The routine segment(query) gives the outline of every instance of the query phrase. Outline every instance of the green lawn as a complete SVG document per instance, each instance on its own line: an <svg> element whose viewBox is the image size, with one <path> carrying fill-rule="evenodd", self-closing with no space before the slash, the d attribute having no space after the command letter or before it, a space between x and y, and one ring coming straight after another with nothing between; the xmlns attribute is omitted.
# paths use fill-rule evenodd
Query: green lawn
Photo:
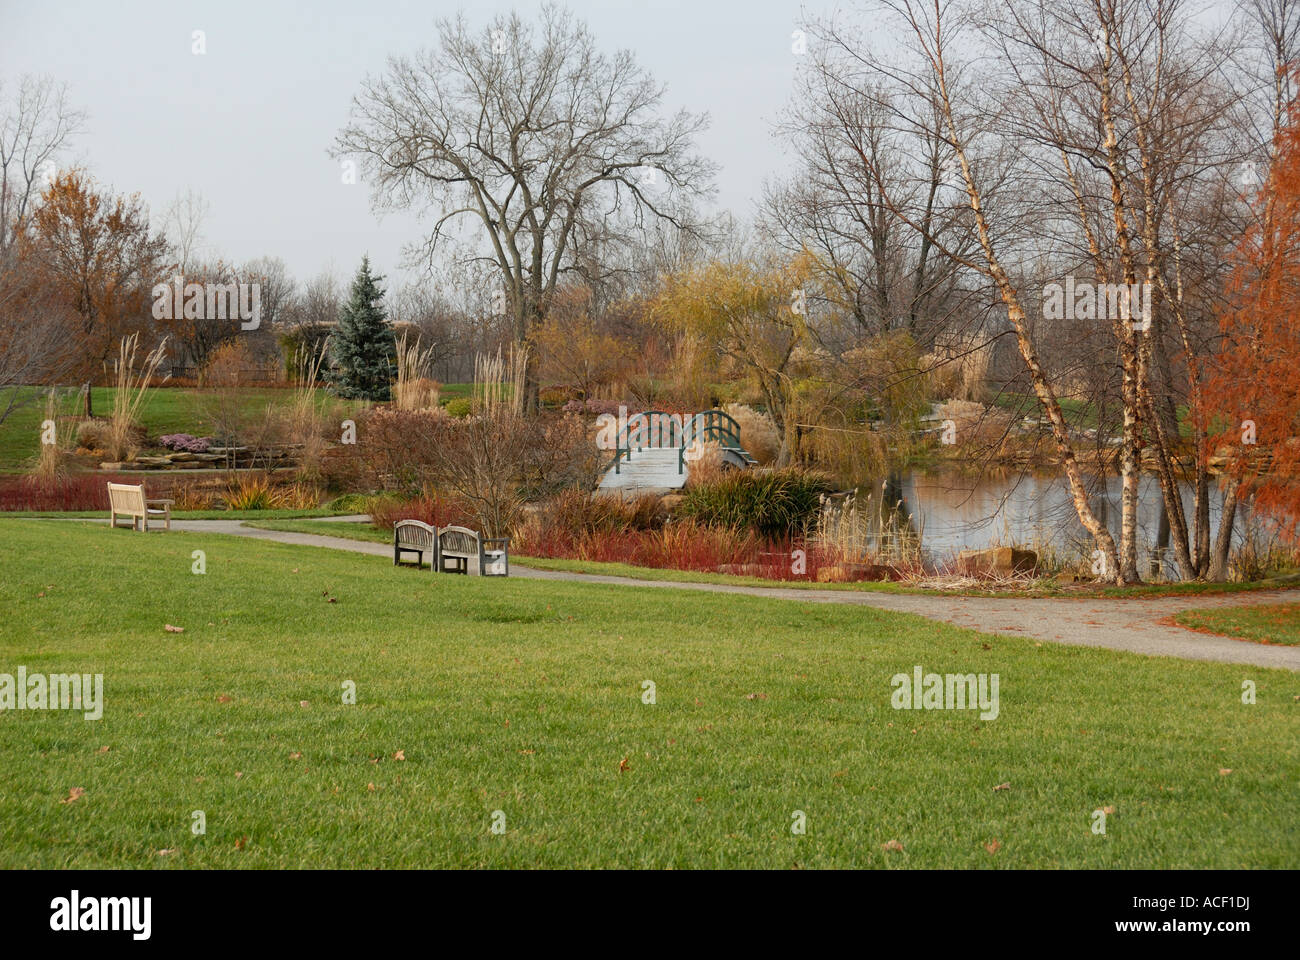
<svg viewBox="0 0 1300 960"><path fill-rule="evenodd" d="M1182 625L1192 628L1244 639L1282 645L1300 645L1300 603L1281 604L1189 610L1176 615L1175 620Z"/></svg>
<svg viewBox="0 0 1300 960"><path fill-rule="evenodd" d="M1300 676L1289 672L1161 659L982 635L886 611L660 589L455 577L393 568L386 559L210 535L150 534L39 520L10 520L0 541L0 673L102 672L106 701L101 721L62 711L0 712L0 867L543 867L550 866L743 867L1292 867L1299 866ZM920 663L927 671L999 674L1000 717L982 722L974 711L893 711L889 678ZM1093 810L1113 806L1104 837L1090 832ZM1258 684L1258 703L1240 703L1242 679ZM206 575L191 574L193 550L206 551ZM343 682L356 682L357 705L340 703ZM805 812L807 834L791 834L793 811ZM194 810L206 814L206 835L190 833ZM642 703L643 680L656 683L657 704ZM504 813L506 833L492 834L493 811Z"/></svg>

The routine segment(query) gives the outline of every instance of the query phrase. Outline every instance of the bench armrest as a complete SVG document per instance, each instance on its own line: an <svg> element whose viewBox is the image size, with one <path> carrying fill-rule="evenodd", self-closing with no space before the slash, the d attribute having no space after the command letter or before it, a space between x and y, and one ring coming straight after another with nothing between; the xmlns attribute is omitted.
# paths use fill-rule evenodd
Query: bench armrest
<svg viewBox="0 0 1300 960"><path fill-rule="evenodd" d="M147 505L173 505L176 501L173 499L148 499L145 501Z"/></svg>
<svg viewBox="0 0 1300 960"><path fill-rule="evenodd" d="M501 544L508 552L508 548L510 541L510 537L504 537L502 538L485 538L482 542L485 549L490 545L495 544Z"/></svg>

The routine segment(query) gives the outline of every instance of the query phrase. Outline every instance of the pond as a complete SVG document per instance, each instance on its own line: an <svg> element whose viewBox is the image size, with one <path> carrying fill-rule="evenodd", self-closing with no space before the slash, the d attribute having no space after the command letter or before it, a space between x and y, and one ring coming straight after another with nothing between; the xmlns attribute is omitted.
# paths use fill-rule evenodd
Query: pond
<svg viewBox="0 0 1300 960"><path fill-rule="evenodd" d="M1077 518L1066 477L1009 470L971 475L958 470L927 469L898 472L870 486L859 487L847 498L828 502L823 521L843 545L887 555L918 553L927 566L943 566L961 551L1003 546L1023 547L1068 564L1089 558L1096 547ZM1169 530L1159 483L1154 476L1144 475L1139 486L1139 563L1143 575L1177 579L1180 573L1169 550ZM1119 539L1121 482L1118 477L1088 477L1091 506ZM1213 482L1210 494L1211 537L1217 533L1223 494ZM1250 510L1239 504L1234 531L1234 543L1241 544ZM1184 515L1190 516L1195 489L1183 486Z"/></svg>

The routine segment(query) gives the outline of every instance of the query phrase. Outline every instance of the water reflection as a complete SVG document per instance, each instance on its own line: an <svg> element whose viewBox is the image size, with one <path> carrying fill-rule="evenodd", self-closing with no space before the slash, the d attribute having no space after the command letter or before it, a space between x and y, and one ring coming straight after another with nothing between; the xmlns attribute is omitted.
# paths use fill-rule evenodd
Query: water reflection
<svg viewBox="0 0 1300 960"><path fill-rule="evenodd" d="M1090 557L1095 545L1078 520L1065 477L1011 472L970 476L957 471L911 471L896 473L868 487L860 487L846 503L853 509L863 543L882 555L897 556L910 545L928 565L941 565L964 550L1010 545L1023 546L1068 563ZM1145 475L1139 483L1139 562L1144 576L1177 579L1180 572L1169 548L1170 529L1158 480ZM1096 514L1118 538L1121 512L1121 479L1089 477L1089 499ZM1217 534L1223 496L1216 485L1210 487L1211 539ZM1233 542L1240 543L1249 508L1239 504ZM1184 514L1190 517L1195 488L1183 485Z"/></svg>

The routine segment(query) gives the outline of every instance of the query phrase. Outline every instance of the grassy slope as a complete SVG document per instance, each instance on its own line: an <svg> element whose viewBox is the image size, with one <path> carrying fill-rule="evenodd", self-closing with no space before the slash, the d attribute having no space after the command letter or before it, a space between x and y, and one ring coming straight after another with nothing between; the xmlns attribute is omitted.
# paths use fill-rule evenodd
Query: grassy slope
<svg viewBox="0 0 1300 960"><path fill-rule="evenodd" d="M1300 603L1190 610L1176 615L1175 620L1184 626L1239 638L1276 644L1289 645L1300 645Z"/></svg>
<svg viewBox="0 0 1300 960"><path fill-rule="evenodd" d="M98 723L64 712L0 713L0 867L123 866L966 866L1279 867L1300 865L1296 780L1300 773L1300 678L1288 672L1160 659L985 636L900 614L784 601L533 581L443 577L392 568L385 559L206 535L140 533L15 519L0 540L0 671L103 672L107 709ZM894 712L888 678L916 664L935 671L999 673L1002 716L988 723L967 711ZM1106 837L1090 833L1091 812L1114 805ZM1258 705L1240 704L1243 676L1258 682ZM338 702L344 680L357 682L358 706ZM207 835L190 835L193 810L206 811ZM807 835L789 833L794 810L807 813ZM206 550L207 575L190 573L195 548ZM488 832L493 810L506 813L506 834ZM657 683L657 705L640 702L645 679ZM87 792L73 803L59 804L75 786Z"/></svg>
<svg viewBox="0 0 1300 960"><path fill-rule="evenodd" d="M212 423L205 413L205 398L201 392L193 389L164 387L148 391L139 417L152 436L175 432L185 432L203 436ZM21 405L0 427L0 470L20 470L38 453L40 432L39 426L44 417L44 404L42 400ZM267 403L285 403L291 396L291 391L280 389L249 389L240 392L240 409L250 415L263 409ZM93 411L98 416L107 416L111 411L115 387L95 387L92 392ZM59 416L78 414L82 411L69 397L59 408ZM20 388L24 397L33 397L40 392L35 388Z"/></svg>

